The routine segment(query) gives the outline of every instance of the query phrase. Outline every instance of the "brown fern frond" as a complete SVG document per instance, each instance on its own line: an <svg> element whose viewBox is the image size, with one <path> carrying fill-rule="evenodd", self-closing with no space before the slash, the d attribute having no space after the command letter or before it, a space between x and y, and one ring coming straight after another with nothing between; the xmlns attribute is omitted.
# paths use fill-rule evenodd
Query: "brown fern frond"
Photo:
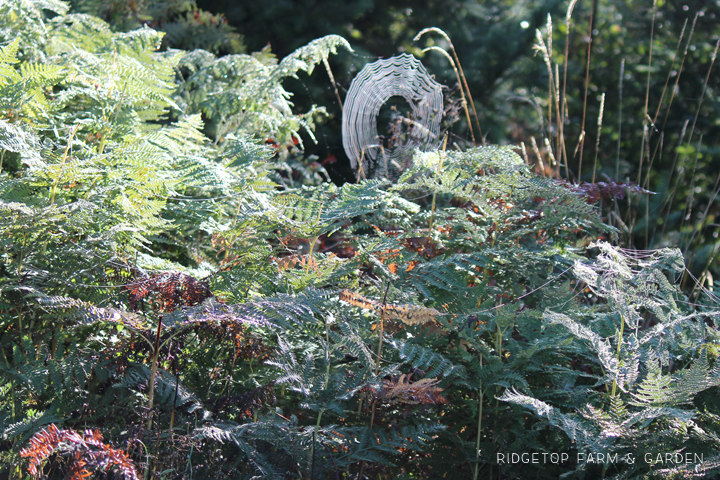
<svg viewBox="0 0 720 480"><path fill-rule="evenodd" d="M418 305L385 305L382 309L385 319L399 321L408 325L424 324L430 322L435 322L435 317L442 314L438 310Z"/></svg>
<svg viewBox="0 0 720 480"><path fill-rule="evenodd" d="M127 284L126 288L130 291L129 302L132 309L137 311L139 302L146 299L151 302L156 309L161 312L171 312L181 306L194 306L213 296L206 282L202 282L187 274L171 272L154 275L148 278Z"/></svg>
<svg viewBox="0 0 720 480"><path fill-rule="evenodd" d="M380 306L379 302L367 298L355 292L348 290L344 290L339 294L339 299L359 308L377 310Z"/></svg>
<svg viewBox="0 0 720 480"><path fill-rule="evenodd" d="M444 253L447 250L437 242L427 237L410 237L405 239L404 246L409 250L417 253L427 259L430 259L438 256Z"/></svg>
<svg viewBox="0 0 720 480"><path fill-rule="evenodd" d="M437 310L420 305L403 304L401 305L392 305L388 304L384 305L379 301L370 299L350 290L344 290L339 294L339 299L359 308L374 310L383 314L385 320L399 321L407 325L411 325L424 324L428 322L434 322L437 316L443 314Z"/></svg>
<svg viewBox="0 0 720 480"><path fill-rule="evenodd" d="M53 423L49 427L37 433L31 438L28 446L20 451L20 456L30 458L30 464L28 468L31 475L35 476L38 472L37 467L47 459L57 448L61 440L61 434L58 428Z"/></svg>
<svg viewBox="0 0 720 480"><path fill-rule="evenodd" d="M383 251L382 251L377 254L377 258L384 264L393 263L397 258L401 257L401 249L388 249Z"/></svg>
<svg viewBox="0 0 720 480"><path fill-rule="evenodd" d="M439 380L434 378L425 378L411 383L412 374L404 374L390 380L383 380L382 386L376 387L367 386L363 389L364 393L369 395L373 401L383 404L394 404L398 403L414 405L421 404L446 404L447 400L440 394L444 389L437 387Z"/></svg>
<svg viewBox="0 0 720 480"><path fill-rule="evenodd" d="M201 319L193 318L184 326L190 326L189 330L194 332L200 335L204 338L213 338L219 341L231 339L235 349L235 359L248 360L252 358L263 360L269 357L272 352L272 347L266 344L262 337L253 334L250 328L232 315L225 316L209 314ZM180 346L183 339L179 338L176 340Z"/></svg>
<svg viewBox="0 0 720 480"><path fill-rule="evenodd" d="M286 270L290 270L294 268L300 262L300 258L296 255L291 255L274 259L277 264L278 272L281 273Z"/></svg>
<svg viewBox="0 0 720 480"><path fill-rule="evenodd" d="M73 459L68 467L68 472L65 478L69 478L71 480L82 480L91 476L93 474L86 468L87 463L82 457L82 452L76 451Z"/></svg>
<svg viewBox="0 0 720 480"><path fill-rule="evenodd" d="M340 294L339 299L353 306L376 311L384 315L385 320L392 320L399 321L407 325L419 325L430 322L434 322L436 317L443 314L433 308L429 308L421 305L384 305L378 301L370 299L350 290L343 290Z"/></svg>
<svg viewBox="0 0 720 480"><path fill-rule="evenodd" d="M68 470L66 478L73 480L81 480L92 475L88 468L92 468L96 472L107 472L109 468L116 467L128 480L139 480L135 467L132 461L124 451L112 447L102 442L102 436L99 431L86 430L82 435L72 429L60 429L51 423L48 427L37 433L30 439L28 446L20 451L21 456L29 459L28 472L34 476L38 476L38 468L53 454L69 457Z"/></svg>

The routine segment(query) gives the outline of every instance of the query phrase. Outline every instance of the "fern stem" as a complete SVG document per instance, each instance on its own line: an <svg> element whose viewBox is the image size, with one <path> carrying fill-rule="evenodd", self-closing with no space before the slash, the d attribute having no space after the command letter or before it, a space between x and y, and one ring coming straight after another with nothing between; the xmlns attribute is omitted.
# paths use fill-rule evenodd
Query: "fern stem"
<svg viewBox="0 0 720 480"><path fill-rule="evenodd" d="M391 283L388 281L382 303L381 310L381 319L379 331L379 340L377 356L376 371L376 377L380 372L380 366L382 351L384 324L385 309L387 297ZM370 429L373 429L376 412L377 400L373 400L372 403L371 408ZM361 478L365 467L365 462L363 461L359 472L358 479Z"/></svg>
<svg viewBox="0 0 720 480"><path fill-rule="evenodd" d="M324 409L320 409L317 420L315 428L313 432L313 441L311 455L311 457L310 480L313 480L314 478L315 456L317 439L317 431L320 426L322 416L324 412Z"/></svg>
<svg viewBox="0 0 720 480"><path fill-rule="evenodd" d="M176 372L176 382L172 409L171 414L169 429L172 435L172 433L174 425L175 415L179 385L179 372Z"/></svg>
<svg viewBox="0 0 720 480"><path fill-rule="evenodd" d="M432 206L431 209L431 215L429 224L428 239L428 244L431 239L432 231L434 220L434 215L436 207L436 203L437 191L433 192ZM441 155L439 164L438 169L438 176L442 170L443 165L444 157L445 156ZM443 142L443 146L442 150L443 154L446 150L448 136L446 132Z"/></svg>
<svg viewBox="0 0 720 480"><path fill-rule="evenodd" d="M476 462L474 467L474 471L473 480L477 480L479 471L479 467L480 447L482 427L483 403L483 396L482 381L481 379L478 391L479 396L478 401L478 422L477 426L476 449ZM480 363L480 367L482 370L482 352L479 357Z"/></svg>
<svg viewBox="0 0 720 480"><path fill-rule="evenodd" d="M151 365L151 373L149 382L148 409L148 418L146 427L149 431L152 427L153 416L152 412L154 401L155 378L156 378L159 353L160 349L160 342L162 322L162 316L159 316L158 324ZM144 473L144 478L147 480L150 474L149 465L149 452L148 454L148 461ZM153 477L157 461L155 461L153 465ZM157 454L157 441L156 443L156 456Z"/></svg>
<svg viewBox="0 0 720 480"><path fill-rule="evenodd" d="M310 243L308 255L308 260L306 265L306 269L305 273L308 274L311 266L311 261L313 254L315 245L320 235L320 233L313 238L311 243ZM317 218L316 225L319 225L321 217L323 204L321 204L319 209Z"/></svg>
<svg viewBox="0 0 720 480"><path fill-rule="evenodd" d="M499 324L496 319L496 325L497 329L496 333L495 346L500 362L502 363L502 343L504 332L508 329L502 330ZM496 389L497 397L496 395L495 409L494 413L495 417L493 428L493 431L497 431L498 427L499 413L498 415L499 407L499 397L500 389L499 385ZM490 465L489 478L492 478L492 465ZM494 438L492 443L496 443ZM500 467L498 472L500 475ZM493 247L494 245L494 239L493 241Z"/></svg>
<svg viewBox="0 0 720 480"><path fill-rule="evenodd" d="M621 348L623 340L625 322L624 318L621 313L621 323L619 336L618 343L617 353L617 357L618 363L620 360ZM617 381L617 375L613 380L613 384L612 389L611 396L614 397L616 393Z"/></svg>
<svg viewBox="0 0 720 480"><path fill-rule="evenodd" d="M329 325L326 317L325 320L325 334L326 346L325 351L326 369L324 387L325 391L329 384L330 370L331 372L330 353ZM315 458L317 439L317 432L320 427L322 416L324 412L324 408L320 408L315 428L313 432L313 440L311 456L310 480L313 480L314 476Z"/></svg>
<svg viewBox="0 0 720 480"><path fill-rule="evenodd" d="M326 374L325 379L324 388L327 389L329 382L329 378L331 369L330 354L329 326L326 317L325 324L326 350Z"/></svg>
<svg viewBox="0 0 720 480"><path fill-rule="evenodd" d="M16 395L16 391L14 383L14 378L10 377L11 393L11 421L15 422L15 411ZM5 353L4 348L0 348L0 353L2 353L3 358L5 362L7 370L10 371L11 367Z"/></svg>
<svg viewBox="0 0 720 480"><path fill-rule="evenodd" d="M154 392L160 346L161 331L162 325L162 316L160 316L158 323L153 353L151 368L151 372L149 384L148 412L147 430L151 429L153 417L152 412L154 401Z"/></svg>
<svg viewBox="0 0 720 480"><path fill-rule="evenodd" d="M55 202L56 190L62 176L64 168L64 165L68 157L69 151L74 137L80 126L78 123L69 135L68 142L66 146L60 166L61 170L57 177L56 177L52 187L51 192L50 205L53 205Z"/></svg>
<svg viewBox="0 0 720 480"><path fill-rule="evenodd" d="M381 308L381 320L378 334L379 338L377 356L376 371L376 375L380 373L380 365L382 353L382 349L384 328L384 319L386 307L386 301L390 286L390 282L388 281ZM374 413L374 407L373 410Z"/></svg>

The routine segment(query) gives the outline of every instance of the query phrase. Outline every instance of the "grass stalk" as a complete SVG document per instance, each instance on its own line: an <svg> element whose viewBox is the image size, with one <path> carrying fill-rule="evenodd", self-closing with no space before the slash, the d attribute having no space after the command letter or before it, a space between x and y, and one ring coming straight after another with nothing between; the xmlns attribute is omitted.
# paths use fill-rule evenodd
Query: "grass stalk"
<svg viewBox="0 0 720 480"><path fill-rule="evenodd" d="M622 134L622 119L623 91L623 84L625 64L625 59L623 58L621 62L620 68L619 79L619 97L618 120L618 136L616 152L615 173L615 181L619 181L619 164L621 144Z"/></svg>
<svg viewBox="0 0 720 480"><path fill-rule="evenodd" d="M557 153L561 164L564 157L565 160L566 177L569 181L569 172L568 161L564 146L564 125L566 118L566 113L567 109L566 102L567 72L569 60L570 29L572 13L574 8L578 0L571 0L568 7L566 17L566 37L565 48L564 67L562 91L562 95L559 101L558 116L558 144ZM560 149L562 145L562 153Z"/></svg>
<svg viewBox="0 0 720 480"><path fill-rule="evenodd" d="M683 72L684 64L687 57L691 41L693 37L698 17L698 14L696 13L688 36L680 66L677 73L674 86L671 91L670 100L666 109L665 115L661 129L663 133L675 96L675 93L678 89L679 80ZM677 186L677 182L673 188L671 196L664 201L661 208L661 212L667 206L669 213ZM679 155L679 151L676 151L672 167L669 172L668 183L668 187L672 180ZM682 145L689 122L686 120L682 129L680 139L678 145ZM680 45L685 28L685 24L682 31L678 45ZM662 239L666 226L665 222L660 237ZM663 102L661 99L658 110ZM672 65L669 75L672 73Z"/></svg>
<svg viewBox="0 0 720 480"><path fill-rule="evenodd" d="M551 165L556 166L556 168L558 164L556 159L553 154L552 149L552 147L548 138L545 138L545 146L548 152L548 153L550 160Z"/></svg>
<svg viewBox="0 0 720 480"><path fill-rule="evenodd" d="M461 88L461 92L464 89L467 95L476 123L482 144L485 145L485 140L483 136L474 102L456 50L450 38L442 29L435 27L431 27L429 28L425 28L416 35L413 40L417 41L426 33L432 32L437 33L445 38L449 45L458 70L460 79L462 79ZM472 126L468 118L469 126L474 146L475 142ZM463 93L463 99L465 102L465 96Z"/></svg>
<svg viewBox="0 0 720 480"><path fill-rule="evenodd" d="M671 109L680 78L682 74L685 61L694 32L698 16L696 12L685 47L680 66L677 73L675 83L671 91L670 99L668 103L662 125L660 129L661 137L656 144L656 148L650 161L650 166L646 175L646 185L644 188L649 189L649 175L655 156L658 151L662 154L662 145L664 141L663 135L668 116ZM657 124L657 118L661 109L669 81L674 70L674 67L685 32L687 25L687 18L683 26L668 74L666 80L659 103L652 121L655 124ZM668 182L668 188L671 183L673 177L678 155L676 152L672 167L669 172ZM687 120L682 131L680 145L682 142L687 124ZM666 198L661 207L661 212L665 207L665 205L671 205L672 203L668 203ZM654 243L655 232L654 230L652 240L650 243ZM665 227L663 225L663 234Z"/></svg>
<svg viewBox="0 0 720 480"><path fill-rule="evenodd" d="M650 193L644 195L646 203L645 210L645 249L647 250L649 245L650 231L649 205L650 203ZM649 177L652 170L652 166L654 161L654 154L650 157L650 140L652 133L652 129L647 137L646 142L647 154L649 162L646 175L645 176L645 184L646 189L649 184ZM642 187L643 185L641 182L638 186ZM640 193L640 197L644 194Z"/></svg>
<svg viewBox="0 0 720 480"><path fill-rule="evenodd" d="M710 64L704 81L703 86L694 117L689 136L687 144L689 146L692 142L692 140L697 121L705 94L710 75L714 65L720 46L720 38L718 38L712 55ZM684 152L684 156L688 155Z"/></svg>
<svg viewBox="0 0 720 480"><path fill-rule="evenodd" d="M702 234L702 231L705 227L705 222L707 218L710 208L713 204L720 191L718 187L720 184L720 172L719 172L713 187L713 194L710 200L707 204L705 209L699 221L695 226L693 230L693 234L687 244L685 254L692 244L696 236Z"/></svg>
<svg viewBox="0 0 720 480"><path fill-rule="evenodd" d="M672 189L670 196L666 198L662 209L667 208L666 216L669 215L674 199L677 189L677 188L680 183L678 179ZM682 145L686 133L689 120L686 120L681 131L680 139L678 145ZM676 152L671 169L671 177L674 172L676 167L679 156L679 149L676 149ZM664 235L665 229L667 225L667 222L664 222L660 237L662 239ZM680 165L684 165L683 159L681 159Z"/></svg>
<svg viewBox="0 0 720 480"><path fill-rule="evenodd" d="M560 177L559 170L560 166L553 152L552 143L553 103L557 112L556 119L556 131L557 141L556 152L560 152L559 139L559 119L560 118L558 68L555 64L555 73L553 73L552 58L552 20L549 14L546 28L547 32L547 45L540 29L536 30L536 42L534 49L542 54L544 62L548 71L548 135L544 140L544 144L548 150L548 154L551 161L551 168L555 168L555 176Z"/></svg>
<svg viewBox="0 0 720 480"><path fill-rule="evenodd" d="M665 134L661 130L659 140L651 158L647 173L645 179L645 184L641 186L649 192L646 195L646 217L649 223L649 213L650 197L651 193L649 191L650 176L656 155L659 150L659 161L662 162L662 153L664 146L664 138ZM657 225L657 221L656 219L652 231L653 233L651 238L649 227L646 233L646 242L645 249L647 250L651 244L654 244L655 233Z"/></svg>
<svg viewBox="0 0 720 480"><path fill-rule="evenodd" d="M604 110L605 100L605 93L603 92L601 96L600 105L600 110L598 118L598 124L595 150L592 179L591 182L595 183L598 156L602 125L603 121Z"/></svg>
<svg viewBox="0 0 720 480"><path fill-rule="evenodd" d="M679 52L687 25L687 20L686 18L680 35L666 79L657 108L652 120L653 124L657 124L657 119L662 106L670 79L674 70L675 63ZM674 97L674 88L673 90L668 111ZM685 57L684 55L682 62L684 63ZM678 80L680 75L678 71ZM682 70L682 64L680 68Z"/></svg>
<svg viewBox="0 0 720 480"><path fill-rule="evenodd" d="M547 47L544 57L545 62L548 69L548 134L547 138L552 139L552 110L554 95L553 93L554 87L553 75L551 63L551 57L553 49L552 40L553 42L553 27L551 14L547 13L546 32L548 36ZM542 39L539 30L538 33L539 38Z"/></svg>
<svg viewBox="0 0 720 480"><path fill-rule="evenodd" d="M651 24L651 32L649 49L648 70L646 85L646 89L645 102L643 112L643 132L640 155L637 180L637 185L641 184L644 160L647 152L646 146L647 138L649 134L647 120L649 117L648 112L650 83L654 41L654 32L655 20L657 12L657 0L653 0L653 12ZM636 215L633 215L632 202L633 197L628 195L628 217L627 222L631 225L630 235L632 238L632 234L636 220Z"/></svg>
<svg viewBox="0 0 720 480"><path fill-rule="evenodd" d="M675 83L671 91L671 97L666 111L661 130L664 130L669 114L670 109L672 105L675 95L675 93L678 89L679 80L682 74L684 66L685 61L687 57L691 41L695 31L696 23L698 18L698 14L696 12L693 22L684 51L680 66L677 73ZM670 72L672 74L672 66ZM684 26L683 29L684 32Z"/></svg>
<svg viewBox="0 0 720 480"><path fill-rule="evenodd" d="M686 222L690 222L692 219L692 213L694 200L695 176L700 150L702 146L703 135L701 133L696 150L692 173L690 177L691 181L687 199L686 202L687 208L683 217L679 231L682 232L685 226ZM687 264L691 263L691 261L687 259L687 254L690 246L687 242L683 251L683 256ZM684 289L687 276L683 273L682 288Z"/></svg>
<svg viewBox="0 0 720 480"><path fill-rule="evenodd" d="M534 136L532 137L531 138L531 145L536 156L538 160L539 166L541 170L543 176L546 177L545 168L545 166Z"/></svg>
<svg viewBox="0 0 720 480"><path fill-rule="evenodd" d="M654 32L655 20L657 12L656 6L657 4L657 0L653 0L653 12L651 24L651 32L649 49L648 70L646 85L646 91L644 108L643 113L643 123L646 127L646 119L648 118L649 98L650 85L654 42ZM641 150L637 184L640 185L641 183L643 164L646 150L644 138L641 146ZM644 128L643 132L646 136L647 129Z"/></svg>
<svg viewBox="0 0 720 480"><path fill-rule="evenodd" d="M503 354L502 350L503 346L503 337L505 330L502 330L499 324L496 323L496 328L495 349L501 362L502 362ZM500 387L496 387L496 392L497 394L495 400L495 419L493 427L493 431L498 431L499 409L499 399ZM492 478L492 464L490 468L489 478ZM497 445L495 441L493 442Z"/></svg>
<svg viewBox="0 0 720 480"><path fill-rule="evenodd" d="M459 71L456 66L455 62L449 54L443 49L437 46L432 46L423 50L423 54L428 51L437 51L444 55L445 57L450 63L455 73L460 89L462 100L463 107L469 127L470 131L471 139L473 143L473 146L476 146L476 142L473 130L469 112L468 107L468 103L465 94Z"/></svg>
<svg viewBox="0 0 720 480"><path fill-rule="evenodd" d="M583 113L582 114L581 128L580 153L578 171L578 180L580 181L582 177L582 168L584 145L584 138L587 107L587 103L590 75L590 68L594 26L595 28L595 14L597 7L597 0L592 0L592 4L588 37L588 44L586 58L586 64L584 88Z"/></svg>
<svg viewBox="0 0 720 480"><path fill-rule="evenodd" d="M384 317L385 315L387 295L388 295L390 286L390 282L388 281L381 306L380 327L379 326L378 337L379 337L377 354L376 375L380 374L380 364L382 356L382 346L384 338ZM372 421L371 426L372 428Z"/></svg>
<svg viewBox="0 0 720 480"><path fill-rule="evenodd" d="M717 255L720 251L720 244L716 244L713 250L713 252L709 257L707 262L703 269L700 279L703 280L709 272L708 271L711 265L714 261ZM700 286L701 290L705 289L712 299L717 299L717 297L713 294L711 290L707 289L702 286L702 282L696 282L689 296L690 298L694 298L696 289Z"/></svg>
<svg viewBox="0 0 720 480"><path fill-rule="evenodd" d="M482 145L485 146L485 141L479 121L475 105L468 85L461 65L455 49L452 43L450 45L455 59L458 65L459 72L461 77L463 81L463 85L467 93L471 108L472 108L474 117L475 119Z"/></svg>

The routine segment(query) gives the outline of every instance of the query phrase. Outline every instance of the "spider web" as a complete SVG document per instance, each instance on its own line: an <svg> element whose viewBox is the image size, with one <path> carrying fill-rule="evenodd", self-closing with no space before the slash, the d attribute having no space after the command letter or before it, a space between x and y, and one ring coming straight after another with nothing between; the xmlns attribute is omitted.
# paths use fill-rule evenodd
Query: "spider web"
<svg viewBox="0 0 720 480"><path fill-rule="evenodd" d="M440 126L443 110L443 96L440 84L433 80L419 60L408 54L401 55L368 63L353 80L347 95L343 111L342 132L344 149L354 169L363 168L359 175L370 177L394 177L408 164L414 150L428 150L439 146ZM377 121L381 107L392 97L403 97L410 107L410 118L394 115L392 137L385 148L383 138L378 134Z"/></svg>

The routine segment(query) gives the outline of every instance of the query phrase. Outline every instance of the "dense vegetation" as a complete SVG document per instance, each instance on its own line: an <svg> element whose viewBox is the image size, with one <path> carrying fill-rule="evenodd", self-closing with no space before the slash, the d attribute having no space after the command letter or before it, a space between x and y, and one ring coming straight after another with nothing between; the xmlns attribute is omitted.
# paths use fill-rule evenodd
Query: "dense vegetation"
<svg viewBox="0 0 720 480"><path fill-rule="evenodd" d="M89 2L79 14L59 0L12 0L0 4L0 473L11 478L113 478L538 478L682 478L713 475L720 470L719 338L715 297L702 283L695 286L680 249L638 250L618 246L631 235L611 216L623 199L649 198L639 186L614 180L577 184L561 178L562 162L542 168L519 149L455 141L415 155L396 179L374 178L334 184L324 166L304 150L329 114L322 106L293 106L286 81L329 68L328 58L353 49L343 37L328 34L277 58L268 48L246 55L240 37L219 17L182 3L171 15L145 6L130 15ZM186 29L204 17L219 29L206 31L209 50L196 49ZM566 455L562 461L503 463L500 456L526 452ZM708 212L689 227L687 246L703 237ZM160 27L186 22L173 41L164 43ZM539 154L549 162L558 132L547 131L549 148ZM703 462L665 461L667 455L693 455ZM625 461L597 462L598 455ZM537 42L553 38L548 28Z"/></svg>

